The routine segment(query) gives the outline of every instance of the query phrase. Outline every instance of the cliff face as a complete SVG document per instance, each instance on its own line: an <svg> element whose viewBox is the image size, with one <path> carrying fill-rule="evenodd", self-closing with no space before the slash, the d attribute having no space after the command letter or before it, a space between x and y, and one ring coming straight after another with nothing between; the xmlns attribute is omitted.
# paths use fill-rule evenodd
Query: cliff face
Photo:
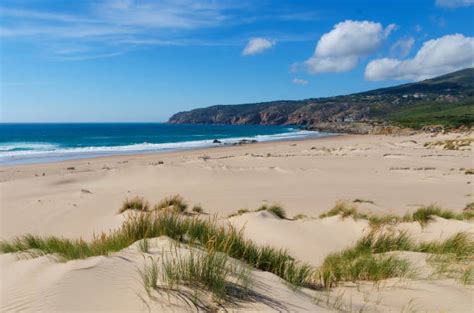
<svg viewBox="0 0 474 313"><path fill-rule="evenodd" d="M474 69L467 69L420 82L344 96L310 99L295 101L277 101L260 103L233 105L219 105L178 113L169 118L169 123L212 124L247 124L280 125L288 124L305 126L322 129L340 129L344 131L363 132L374 124L398 124L402 126L419 127L429 124L442 124L448 126L473 125L474 117ZM367 123L366 127L361 127L360 123ZM350 125L359 125L355 127Z"/></svg>

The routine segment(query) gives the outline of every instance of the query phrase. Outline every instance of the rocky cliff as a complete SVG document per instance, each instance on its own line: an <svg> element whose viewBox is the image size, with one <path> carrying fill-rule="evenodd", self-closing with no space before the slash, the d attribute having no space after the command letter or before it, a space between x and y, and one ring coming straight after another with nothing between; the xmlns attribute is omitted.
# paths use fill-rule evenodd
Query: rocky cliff
<svg viewBox="0 0 474 313"><path fill-rule="evenodd" d="M247 124L280 125L289 124L324 130L337 130L348 132L364 133L376 126L391 125L420 128L426 125L437 124L449 127L472 126L474 119L474 69L470 68L424 81L342 96L291 101L276 101L260 103L233 105L219 105L177 113L169 119L168 123L215 124Z"/></svg>

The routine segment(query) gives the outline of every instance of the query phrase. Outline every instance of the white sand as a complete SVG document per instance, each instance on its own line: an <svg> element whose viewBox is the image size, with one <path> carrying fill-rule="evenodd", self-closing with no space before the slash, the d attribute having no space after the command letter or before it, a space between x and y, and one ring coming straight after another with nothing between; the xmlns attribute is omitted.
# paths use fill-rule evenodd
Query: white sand
<svg viewBox="0 0 474 313"><path fill-rule="evenodd" d="M291 217L302 212L310 218L295 221L281 220L266 212L250 213L228 219L234 225L245 228L245 235L260 244L269 244L287 249L297 258L317 266L328 254L352 246L368 228L367 221L333 217L321 220L314 217L333 206L337 200L365 199L374 202L358 204L360 209L377 213L402 214L433 202L458 212L473 200L472 175L465 175L465 169L474 168L472 150L452 151L425 148L423 143L449 138L473 136L468 134L450 134L433 137L426 135L402 136L343 136L313 140L257 144L165 154L122 156L44 164L0 167L1 217L0 238L5 239L28 233L90 239L92 235L120 226L125 216L116 213L125 198L141 195L153 203L170 194L180 194L191 204L200 204L206 212L223 218L241 208L253 209L265 203L280 203ZM17 261L15 254L0 255L1 277L1 311L54 311L144 311L150 306L152 311L185 310L186 306L176 300L174 307L164 299L144 303L137 268L143 265L143 258L135 245L111 256L59 263L47 257ZM269 299L268 304L244 303L230 310L324 311L329 297L329 309L335 309L340 303L346 310L383 311L398 312L415 308L420 311L473 312L473 290L452 279L428 279L433 270L425 261L426 255L408 254L404 256L420 266L426 275L418 279L388 280L374 288L372 283L345 284L329 293L317 292L318 306L314 303L314 292L291 290L274 275L255 271L252 275L258 283L257 291ZM420 241L444 239L460 231L474 233L471 222L437 220L424 228L415 223L397 225ZM153 250L157 255L170 243L166 238L155 241L158 250Z"/></svg>

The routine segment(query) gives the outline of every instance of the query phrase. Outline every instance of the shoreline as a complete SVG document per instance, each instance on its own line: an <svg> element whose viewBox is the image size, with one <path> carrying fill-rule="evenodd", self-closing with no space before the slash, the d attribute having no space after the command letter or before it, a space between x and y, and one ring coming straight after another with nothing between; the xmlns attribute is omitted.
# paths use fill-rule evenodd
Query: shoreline
<svg viewBox="0 0 474 313"><path fill-rule="evenodd" d="M32 153L8 156L0 156L0 167L33 164L45 164L66 161L101 158L105 157L122 156L157 154L177 152L181 152L231 146L239 146L247 144L296 140L316 139L341 135L337 133L323 132L312 130L305 130L301 129L294 132L289 132L267 135L259 135L244 137L235 137L190 141L155 143L148 143L111 146L93 146L81 148L66 148L48 151L31 151ZM132 150L128 150L131 146L147 145L156 146L155 148L142 149ZM256 140L260 137L268 137L263 140ZM82 151L87 148L92 150L86 151ZM215 139L219 143L214 143Z"/></svg>
<svg viewBox="0 0 474 313"><path fill-rule="evenodd" d="M0 169L16 167L45 165L50 164L64 164L84 161L99 160L107 161L109 159L113 160L117 158L124 158L129 159L129 158L152 157L163 155L178 154L210 150L208 151L215 151L215 149L225 149L242 147L247 146L256 146L275 143L283 143L287 142L291 143L295 142L317 140L321 140L329 138L355 136L366 136L359 134L327 133L318 137L316 134L321 132L317 131L313 131L315 135L304 136L298 138L280 139L252 142L239 144L238 142L226 144L213 144L210 146L204 146L198 147L167 150L132 151L128 153L113 153L105 155L98 155L77 157L47 161L10 163L10 162L0 163Z"/></svg>

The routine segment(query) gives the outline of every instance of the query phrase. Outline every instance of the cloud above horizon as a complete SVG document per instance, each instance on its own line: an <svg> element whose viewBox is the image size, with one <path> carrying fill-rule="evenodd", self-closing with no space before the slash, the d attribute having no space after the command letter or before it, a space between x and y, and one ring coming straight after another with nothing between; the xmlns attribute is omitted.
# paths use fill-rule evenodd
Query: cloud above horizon
<svg viewBox="0 0 474 313"><path fill-rule="evenodd" d="M259 38L254 38L250 39L245 47L242 52L242 56L247 56L252 55L259 54L273 47L276 43L276 41L267 39L265 38L257 37Z"/></svg>
<svg viewBox="0 0 474 313"><path fill-rule="evenodd" d="M377 81L390 79L395 80L421 80L437 76L465 68L474 66L474 37L466 37L461 34L453 34L426 41L417 53L413 58L404 60L392 58L383 58L374 60L369 63L365 70L365 79L373 81Z"/></svg>
<svg viewBox="0 0 474 313"><path fill-rule="evenodd" d="M294 70L303 69L311 73L338 72L345 72L353 69L358 63L361 57L367 56L373 53L379 49L384 39L388 37L392 31L396 29L396 24L391 24L384 28L380 23L369 21L360 21L346 20L335 25L331 31L322 35L317 44L313 55L301 64L296 63L293 67Z"/></svg>
<svg viewBox="0 0 474 313"><path fill-rule="evenodd" d="M436 0L436 5L441 7L454 8L463 7L467 7L473 5L474 5L474 0Z"/></svg>

